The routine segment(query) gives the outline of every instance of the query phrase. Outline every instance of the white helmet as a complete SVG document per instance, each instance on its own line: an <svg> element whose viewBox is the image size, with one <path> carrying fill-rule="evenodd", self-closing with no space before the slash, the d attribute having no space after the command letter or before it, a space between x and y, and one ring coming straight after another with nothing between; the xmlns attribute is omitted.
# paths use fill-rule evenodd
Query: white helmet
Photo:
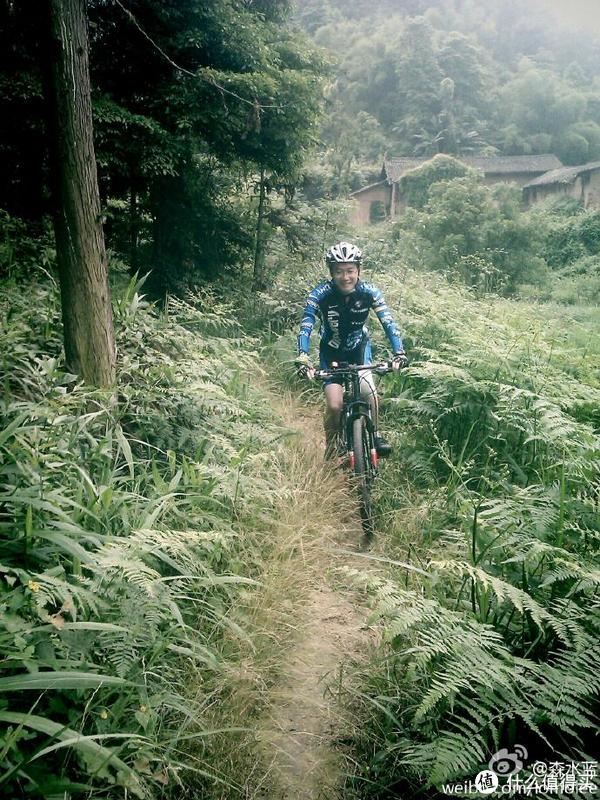
<svg viewBox="0 0 600 800"><path fill-rule="evenodd" d="M356 245L343 241L334 245L327 250L325 257L326 262L330 266L336 263L355 263L359 268L362 260L362 251Z"/></svg>

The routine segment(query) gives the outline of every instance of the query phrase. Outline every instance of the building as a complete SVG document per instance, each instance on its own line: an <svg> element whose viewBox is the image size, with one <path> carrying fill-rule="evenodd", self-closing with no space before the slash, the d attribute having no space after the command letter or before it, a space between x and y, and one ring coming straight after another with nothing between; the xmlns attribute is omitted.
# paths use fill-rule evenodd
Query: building
<svg viewBox="0 0 600 800"><path fill-rule="evenodd" d="M379 180L350 194L354 202L353 223L359 225L365 225L385 217L394 217L403 212L406 206L399 183L402 176L408 171L417 167L430 160L429 157L399 157L385 159ZM515 182L520 186L531 185L532 180L551 171L560 171L562 164L556 156L551 154L527 156L465 156L456 159L468 166L482 169L486 185L500 182Z"/></svg>
<svg viewBox="0 0 600 800"><path fill-rule="evenodd" d="M554 169L527 183L523 188L525 202L529 205L543 200L549 197L570 197L580 202L584 208L600 208L600 160L577 166Z"/></svg>

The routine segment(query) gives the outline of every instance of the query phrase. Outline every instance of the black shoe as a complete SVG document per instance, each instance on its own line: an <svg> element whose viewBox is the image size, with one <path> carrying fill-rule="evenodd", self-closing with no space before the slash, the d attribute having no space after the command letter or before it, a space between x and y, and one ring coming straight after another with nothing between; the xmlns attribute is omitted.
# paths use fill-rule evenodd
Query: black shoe
<svg viewBox="0 0 600 800"><path fill-rule="evenodd" d="M392 452L392 447L387 440L380 436L375 436L374 439L375 448L378 456L385 457L389 456Z"/></svg>

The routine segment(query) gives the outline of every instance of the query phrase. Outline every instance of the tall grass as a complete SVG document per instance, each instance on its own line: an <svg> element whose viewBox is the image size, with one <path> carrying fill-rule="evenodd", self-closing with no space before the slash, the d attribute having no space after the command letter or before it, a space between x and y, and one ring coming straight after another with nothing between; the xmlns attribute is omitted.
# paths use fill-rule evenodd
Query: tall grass
<svg viewBox="0 0 600 800"><path fill-rule="evenodd" d="M206 297L186 300L172 300L162 316L147 306L134 283L116 301L119 359L119 401L82 387L62 367L58 295L50 280L0 288L0 351L2 355L0 458L0 725L0 791L5 797L68 797L81 794L149 797L163 796L166 788L193 782L198 789L232 779L209 759L215 687L228 669L225 643L246 636L237 611L240 595L255 586L269 542L264 537L286 488L280 479L277 445L285 431L262 397L248 385L247 370L259 368L253 342L244 335L231 310Z"/></svg>

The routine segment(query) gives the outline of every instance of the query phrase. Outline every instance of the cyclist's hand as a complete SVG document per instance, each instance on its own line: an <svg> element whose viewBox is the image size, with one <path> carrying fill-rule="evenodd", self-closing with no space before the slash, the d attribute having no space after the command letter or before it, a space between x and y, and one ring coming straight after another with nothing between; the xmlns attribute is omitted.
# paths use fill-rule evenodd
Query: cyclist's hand
<svg viewBox="0 0 600 800"><path fill-rule="evenodd" d="M408 359L404 350L394 354L391 364L394 370L398 370L404 368L408 366Z"/></svg>
<svg viewBox="0 0 600 800"><path fill-rule="evenodd" d="M313 379L315 374L315 369L310 358L307 354L299 354L294 362L298 376L304 378Z"/></svg>

